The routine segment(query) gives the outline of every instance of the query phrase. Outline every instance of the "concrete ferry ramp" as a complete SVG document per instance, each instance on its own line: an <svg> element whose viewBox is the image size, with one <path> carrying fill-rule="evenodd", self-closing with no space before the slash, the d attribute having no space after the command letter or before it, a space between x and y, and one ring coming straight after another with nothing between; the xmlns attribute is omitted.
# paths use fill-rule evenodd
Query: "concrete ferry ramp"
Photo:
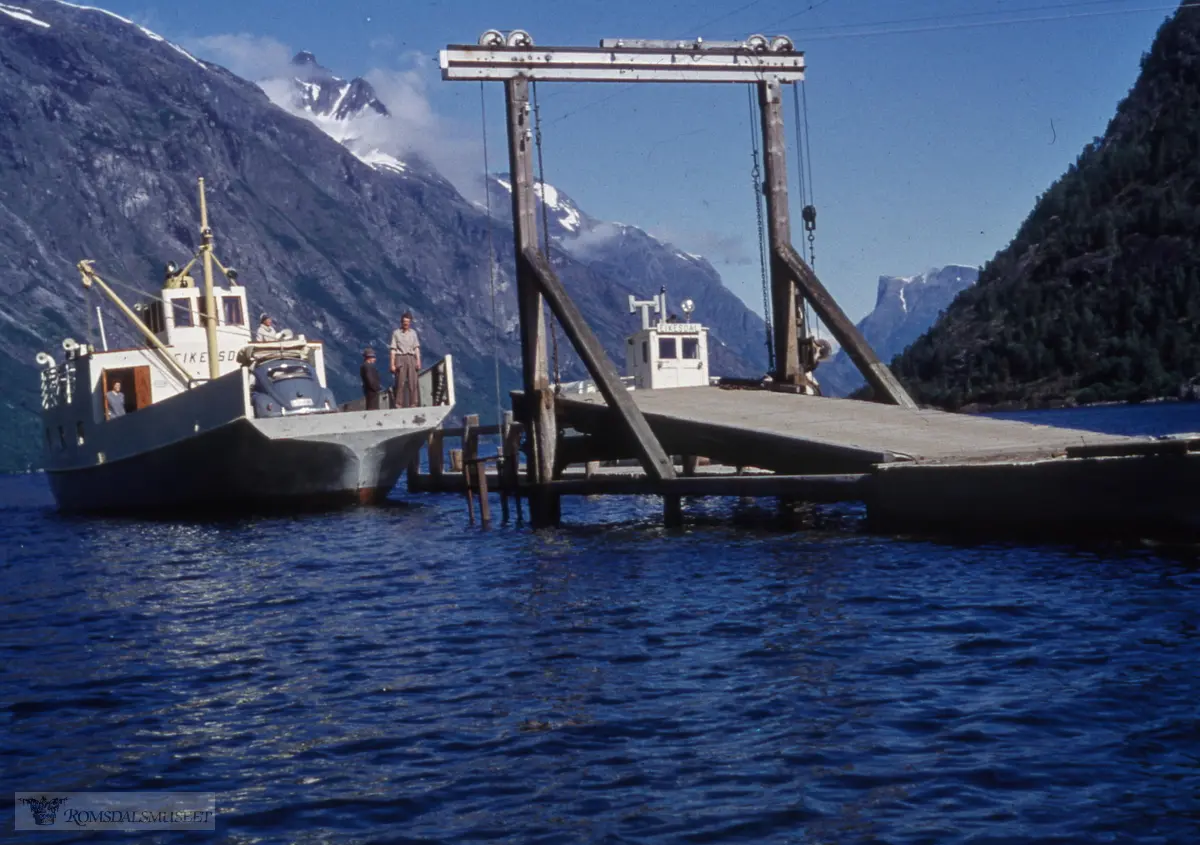
<svg viewBox="0 0 1200 845"><path fill-rule="evenodd" d="M869 471L873 466L898 462L926 464L1028 461L1063 456L1070 450L1124 451L1148 440L932 410L915 410L863 401L799 395L752 389L698 387L632 391L631 395L669 454L698 454L729 465L754 466L782 473L841 473ZM563 424L605 440L616 434L602 395L598 394L561 394L557 400Z"/></svg>

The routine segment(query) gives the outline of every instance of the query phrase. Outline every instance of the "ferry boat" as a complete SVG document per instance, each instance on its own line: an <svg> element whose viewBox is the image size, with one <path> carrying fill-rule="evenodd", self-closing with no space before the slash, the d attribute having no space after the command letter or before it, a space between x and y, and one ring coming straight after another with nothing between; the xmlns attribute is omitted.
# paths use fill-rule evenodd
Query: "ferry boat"
<svg viewBox="0 0 1200 845"><path fill-rule="evenodd" d="M404 469L415 459L430 430L441 425L455 402L452 356L446 355L420 374L422 407L362 410L362 400L338 405L326 382L324 343L285 331L277 341L255 342L250 330L247 291L213 253L202 177L200 187L201 247L183 269L168 265L160 294L129 307L96 272L90 260L77 264L84 286L101 290L140 334L145 344L114 350L63 339L63 360L39 352L45 467L59 509L65 512L125 512L247 510L378 503L390 493ZM198 289L188 272L200 261L205 285ZM224 274L226 284L213 285L213 264ZM121 398L109 400L118 381Z"/></svg>

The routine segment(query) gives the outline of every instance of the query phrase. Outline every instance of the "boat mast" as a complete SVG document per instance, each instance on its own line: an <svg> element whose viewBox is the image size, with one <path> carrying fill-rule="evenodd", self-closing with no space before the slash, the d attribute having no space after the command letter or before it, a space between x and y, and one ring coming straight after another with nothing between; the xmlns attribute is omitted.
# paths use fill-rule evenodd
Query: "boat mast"
<svg viewBox="0 0 1200 845"><path fill-rule="evenodd" d="M217 345L215 301L213 289L212 266L213 257L212 252L213 235L208 223L204 183L204 178L199 176L200 228L201 241L200 250L202 256L204 280L204 311L210 379L216 379L220 376Z"/></svg>

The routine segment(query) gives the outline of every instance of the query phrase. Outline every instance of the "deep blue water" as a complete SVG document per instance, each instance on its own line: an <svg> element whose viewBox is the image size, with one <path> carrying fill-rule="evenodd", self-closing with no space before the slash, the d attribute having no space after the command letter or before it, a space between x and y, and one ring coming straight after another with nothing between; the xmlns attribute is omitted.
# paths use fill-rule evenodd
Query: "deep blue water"
<svg viewBox="0 0 1200 845"><path fill-rule="evenodd" d="M306 517L194 523L61 519L40 476L0 477L0 768L6 790L185 790L218 792L218 842L889 843L1200 842L1200 566L1192 549L939 544L868 535L855 509L826 511L802 531L777 531L767 512L728 503L690 503L684 532L663 531L657 501L566 502L565 515L576 526L535 534L524 528L468 529L461 499L421 497L391 507ZM1005 415L1080 427L1144 433L1200 430L1200 404ZM61 834L26 834L26 842L65 841ZM132 838L94 833L78 841Z"/></svg>

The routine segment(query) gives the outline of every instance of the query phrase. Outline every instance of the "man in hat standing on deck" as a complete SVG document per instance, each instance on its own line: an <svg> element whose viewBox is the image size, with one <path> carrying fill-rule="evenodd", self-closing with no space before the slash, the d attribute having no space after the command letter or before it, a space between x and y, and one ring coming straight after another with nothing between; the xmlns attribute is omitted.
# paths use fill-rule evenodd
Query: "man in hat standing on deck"
<svg viewBox="0 0 1200 845"><path fill-rule="evenodd" d="M391 370L395 375L394 394L394 407L416 407L420 405L420 393L418 377L421 365L419 340L416 332L411 326L413 320L411 312L405 311L401 318L401 326L393 332L390 345L391 361Z"/></svg>
<svg viewBox="0 0 1200 845"><path fill-rule="evenodd" d="M361 378L366 410L380 410L381 381L376 366L376 357L373 349L368 347L363 352L364 361L360 368Z"/></svg>

